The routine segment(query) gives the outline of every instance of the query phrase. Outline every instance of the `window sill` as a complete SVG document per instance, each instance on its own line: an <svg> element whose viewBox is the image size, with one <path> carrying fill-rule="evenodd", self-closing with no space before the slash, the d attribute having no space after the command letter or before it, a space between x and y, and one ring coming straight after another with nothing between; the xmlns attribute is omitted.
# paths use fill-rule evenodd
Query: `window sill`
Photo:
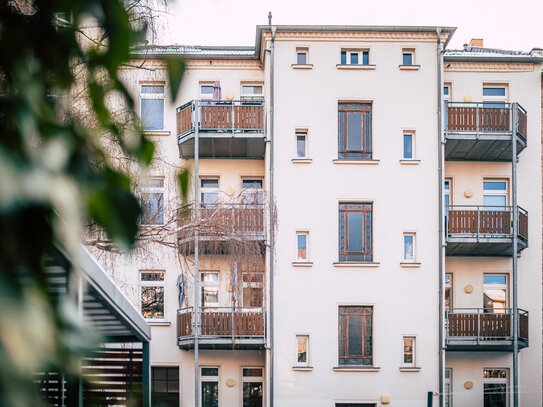
<svg viewBox="0 0 543 407"><path fill-rule="evenodd" d="M331 369L335 372L378 372L380 371L380 367L368 366L369 367L359 366L354 366L350 367L344 366L338 366Z"/></svg>
<svg viewBox="0 0 543 407"><path fill-rule="evenodd" d="M292 264L293 267L311 267L313 266L313 262L307 261L293 261Z"/></svg>
<svg viewBox="0 0 543 407"><path fill-rule="evenodd" d="M313 369L313 367L311 366L293 366L292 369L294 371L312 371Z"/></svg>
<svg viewBox="0 0 543 407"><path fill-rule="evenodd" d="M404 70L415 71L420 69L420 65L399 65L399 69L402 70Z"/></svg>
<svg viewBox="0 0 543 407"><path fill-rule="evenodd" d="M418 165L420 164L420 160L410 159L402 159L398 162L402 165Z"/></svg>
<svg viewBox="0 0 543 407"><path fill-rule="evenodd" d="M339 268L377 268L381 265L380 264L379 262L363 262L359 263L353 262L335 262L334 261L333 266Z"/></svg>
<svg viewBox="0 0 543 407"><path fill-rule="evenodd" d="M421 371L421 367L400 367L399 370L401 372L419 372Z"/></svg>
<svg viewBox="0 0 543 407"><path fill-rule="evenodd" d="M310 164L312 163L312 159L310 158L293 158L291 161L296 164Z"/></svg>
<svg viewBox="0 0 543 407"><path fill-rule="evenodd" d="M148 325L151 326L171 326L171 322L167 321L153 321L147 320Z"/></svg>
<svg viewBox="0 0 543 407"><path fill-rule="evenodd" d="M374 70L376 69L376 65L353 64L338 64L337 63L336 68L342 70Z"/></svg>
<svg viewBox="0 0 543 407"><path fill-rule="evenodd" d="M420 268L421 264L420 262L401 262L400 265L403 268Z"/></svg>
<svg viewBox="0 0 543 407"><path fill-rule="evenodd" d="M290 66L294 69L302 69L309 70L313 69L313 64L293 64Z"/></svg>
<svg viewBox="0 0 543 407"><path fill-rule="evenodd" d="M144 130L143 133L147 136L168 136L172 133L170 131L162 130Z"/></svg>
<svg viewBox="0 0 543 407"><path fill-rule="evenodd" d="M331 161L335 164L346 165L378 165L381 161L377 159L365 160L357 160L339 159L335 159Z"/></svg>

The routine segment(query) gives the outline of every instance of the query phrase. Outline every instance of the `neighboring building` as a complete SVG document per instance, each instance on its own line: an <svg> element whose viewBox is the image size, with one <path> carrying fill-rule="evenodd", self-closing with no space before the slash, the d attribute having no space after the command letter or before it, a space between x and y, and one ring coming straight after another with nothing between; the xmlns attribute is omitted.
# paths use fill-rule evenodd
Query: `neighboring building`
<svg viewBox="0 0 543 407"><path fill-rule="evenodd" d="M144 126L157 147L158 158L141 185L145 237L139 249L127 256L93 251L152 326L151 357L153 405L194 406L196 388L200 406L426 406L429 400L447 406L515 406L514 385L518 376L518 406L541 406L541 284L541 92L541 55L482 48L482 42L440 54L455 30L449 27L259 26L255 48L167 46L148 47L134 51L134 64L122 74L137 99ZM196 175L197 203L192 212L179 214L180 200L174 177L182 166ZM170 100L164 62L166 55L184 55L187 66L177 101ZM514 348L520 349L516 367Z"/></svg>

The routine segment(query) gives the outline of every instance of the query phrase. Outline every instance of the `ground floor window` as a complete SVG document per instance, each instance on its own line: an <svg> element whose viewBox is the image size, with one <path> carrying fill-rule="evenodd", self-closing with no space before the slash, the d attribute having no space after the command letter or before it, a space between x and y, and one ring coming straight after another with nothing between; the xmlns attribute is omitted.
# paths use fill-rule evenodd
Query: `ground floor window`
<svg viewBox="0 0 543 407"><path fill-rule="evenodd" d="M483 375L484 407L508 407L508 369L484 369Z"/></svg>
<svg viewBox="0 0 543 407"><path fill-rule="evenodd" d="M452 386L452 369L450 368L446 368L445 371L445 383L444 406L447 407L452 407L452 393L453 395Z"/></svg>
<svg viewBox="0 0 543 407"><path fill-rule="evenodd" d="M263 407L263 368L247 367L243 367L242 372L243 407Z"/></svg>
<svg viewBox="0 0 543 407"><path fill-rule="evenodd" d="M201 391L201 407L218 407L219 403L219 367L201 367L200 373Z"/></svg>
<svg viewBox="0 0 543 407"><path fill-rule="evenodd" d="M180 402L179 385L179 367L151 367L151 374L152 387L151 396L151 405L154 407L178 407Z"/></svg>

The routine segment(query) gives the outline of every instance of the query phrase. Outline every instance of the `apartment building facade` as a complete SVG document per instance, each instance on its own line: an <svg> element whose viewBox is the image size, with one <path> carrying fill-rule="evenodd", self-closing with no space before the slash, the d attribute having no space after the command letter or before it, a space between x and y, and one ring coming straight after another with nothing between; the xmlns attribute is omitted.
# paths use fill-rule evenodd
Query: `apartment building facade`
<svg viewBox="0 0 543 407"><path fill-rule="evenodd" d="M150 172L141 176L144 234L140 248L128 256L93 252L151 324L152 405L249 406L429 406L528 406L541 405L541 146L541 58L530 53L489 50L481 46L442 52L455 30L448 27L258 26L255 47L146 47L134 52L134 66L126 68L125 79L138 101L142 121L158 152ZM186 69L177 100L170 100L164 58L172 54L186 57ZM176 179L181 168L189 169L193 177L188 201L181 201Z"/></svg>

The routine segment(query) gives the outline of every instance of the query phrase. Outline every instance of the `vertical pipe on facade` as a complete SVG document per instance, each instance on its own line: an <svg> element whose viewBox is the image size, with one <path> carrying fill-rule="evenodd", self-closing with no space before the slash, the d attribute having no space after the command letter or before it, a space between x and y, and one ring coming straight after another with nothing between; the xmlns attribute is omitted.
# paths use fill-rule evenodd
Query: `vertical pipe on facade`
<svg viewBox="0 0 543 407"><path fill-rule="evenodd" d="M198 344L199 317L199 232L200 210L199 205L199 177L198 173L199 159L199 112L200 106L199 101L195 101L194 108L194 159L194 208L195 212L194 251L194 306L193 304L194 314L193 320L194 326L194 365L195 382L194 386L195 394L195 406L199 406L199 342Z"/></svg>
<svg viewBox="0 0 543 407"><path fill-rule="evenodd" d="M512 107L512 198L513 220L513 237L512 260L512 273L513 281L512 285L513 291L513 364L513 407L518 407L518 330L519 326L518 321L518 275L517 270L518 264L518 258L517 254L518 246L518 217L517 194L517 127L518 123L517 108L517 104L513 102Z"/></svg>
<svg viewBox="0 0 543 407"><path fill-rule="evenodd" d="M437 42L437 108L438 152L438 177L439 191L438 195L439 199L439 224L438 222L439 243L439 336L439 406L443 407L444 403L444 377L445 365L444 330L444 244L443 189L443 147L444 149L442 126L442 94L443 46L441 42L441 28L436 28Z"/></svg>
<svg viewBox="0 0 543 407"><path fill-rule="evenodd" d="M273 222L274 218L274 134L274 46L276 31L276 27L272 25L271 30L272 36L271 40L270 71L270 155L270 231L270 292L270 339L271 357L270 361L271 365L270 374L270 407L274 407L274 372L275 368L274 339L274 238L274 226Z"/></svg>

